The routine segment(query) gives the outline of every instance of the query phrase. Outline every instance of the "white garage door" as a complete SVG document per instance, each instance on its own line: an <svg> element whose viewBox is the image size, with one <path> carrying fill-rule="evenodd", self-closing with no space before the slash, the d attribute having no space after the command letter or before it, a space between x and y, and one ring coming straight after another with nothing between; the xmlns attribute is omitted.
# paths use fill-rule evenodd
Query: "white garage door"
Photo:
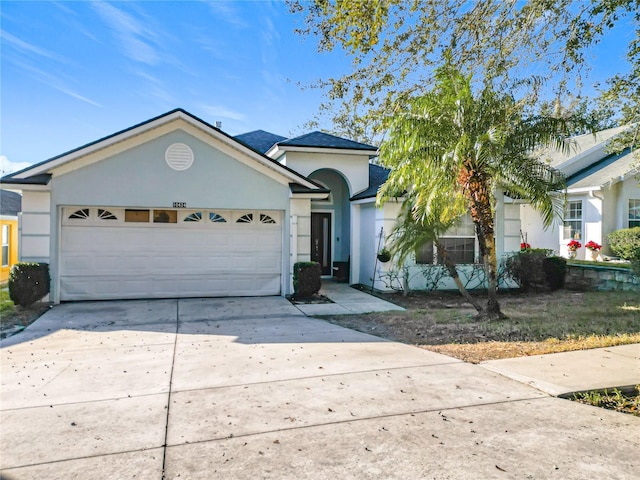
<svg viewBox="0 0 640 480"><path fill-rule="evenodd" d="M60 248L60 288L61 300L85 300L106 299L278 295L281 290L282 248L282 212L272 211L189 210L167 209L117 209L106 207L75 207L63 209Z"/></svg>

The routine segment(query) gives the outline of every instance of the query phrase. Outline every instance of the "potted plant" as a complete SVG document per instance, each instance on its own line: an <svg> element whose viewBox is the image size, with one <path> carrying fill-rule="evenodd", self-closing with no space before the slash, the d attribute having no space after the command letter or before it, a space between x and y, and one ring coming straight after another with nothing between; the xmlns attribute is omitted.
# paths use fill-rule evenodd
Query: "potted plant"
<svg viewBox="0 0 640 480"><path fill-rule="evenodd" d="M598 258L602 245L599 244L593 241L589 241L584 247L591 251L591 256L594 261Z"/></svg>
<svg viewBox="0 0 640 480"><path fill-rule="evenodd" d="M520 251L522 252L526 252L530 250L531 250L531 246L529 243L523 242L520 245Z"/></svg>
<svg viewBox="0 0 640 480"><path fill-rule="evenodd" d="M574 239L569 242L567 246L569 254L569 258L574 259L572 258L576 258L577 253L577 249L581 247L582 246L580 242Z"/></svg>
<svg viewBox="0 0 640 480"><path fill-rule="evenodd" d="M378 252L377 256L378 260L383 263L390 261L391 257L391 252L385 247L384 247Z"/></svg>

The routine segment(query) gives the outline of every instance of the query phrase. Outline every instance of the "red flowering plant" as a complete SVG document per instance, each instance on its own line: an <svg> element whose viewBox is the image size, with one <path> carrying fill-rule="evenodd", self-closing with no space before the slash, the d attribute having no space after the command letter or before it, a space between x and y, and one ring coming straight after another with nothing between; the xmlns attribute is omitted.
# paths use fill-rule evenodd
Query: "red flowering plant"
<svg viewBox="0 0 640 480"><path fill-rule="evenodd" d="M592 251L600 251L602 247L602 245L598 244L597 243L593 241L590 241L584 246L588 249Z"/></svg>
<svg viewBox="0 0 640 480"><path fill-rule="evenodd" d="M523 252L528 251L531 249L531 245L525 242L522 242L520 245L520 251Z"/></svg>
<svg viewBox="0 0 640 480"><path fill-rule="evenodd" d="M570 251L575 251L583 245L578 241L576 240L571 240L568 244L567 246Z"/></svg>

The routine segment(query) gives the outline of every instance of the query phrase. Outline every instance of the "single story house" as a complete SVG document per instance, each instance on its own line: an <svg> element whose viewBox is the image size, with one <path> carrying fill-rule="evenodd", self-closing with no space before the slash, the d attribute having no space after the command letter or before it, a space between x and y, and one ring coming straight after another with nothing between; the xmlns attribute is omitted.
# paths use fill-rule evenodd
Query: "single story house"
<svg viewBox="0 0 640 480"><path fill-rule="evenodd" d="M18 261L18 215L21 210L21 203L22 197L18 193L6 190L0 190L0 219L1 245L0 284L8 280L11 267Z"/></svg>
<svg viewBox="0 0 640 480"><path fill-rule="evenodd" d="M640 226L640 158L628 150L618 153L611 153L607 147L609 141L628 127L624 126L606 130L593 134L580 135L572 139L572 147L570 152L546 151L541 155L542 159L561 171L567 176L566 208L564 216L548 229L544 229L539 214L526 204L522 204L520 212L522 231L533 248L548 248L568 257L568 243L574 239L580 242L582 246L577 252L577 259L591 259L590 253L585 247L586 242L593 241L603 246L602 254L611 255L606 238L609 233L620 229Z"/></svg>
<svg viewBox="0 0 640 480"><path fill-rule="evenodd" d="M375 206L376 191L388 176L388 170L372 163L378 148L317 131L290 139L260 130L233 136L181 109L177 109L1 178L3 185L23 193L19 260L50 263L52 301L223 296L286 295L292 293L293 264L299 261L319 261L324 276L331 276L337 264L348 281L386 289L398 284L398 270L392 262L381 264L376 257L396 222L400 204L389 201L382 209ZM520 241L520 205L499 194L496 221L497 254L519 250ZM446 240L461 262L477 262L478 245L468 221L448 234ZM438 262L437 252L427 246L416 257L411 288L426 288L416 272ZM454 287L443 282L441 288Z"/></svg>

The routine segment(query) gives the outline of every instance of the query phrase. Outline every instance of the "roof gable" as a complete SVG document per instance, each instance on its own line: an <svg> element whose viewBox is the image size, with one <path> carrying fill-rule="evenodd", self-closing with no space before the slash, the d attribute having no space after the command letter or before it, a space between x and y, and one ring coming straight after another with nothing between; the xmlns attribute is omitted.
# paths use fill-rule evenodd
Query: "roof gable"
<svg viewBox="0 0 640 480"><path fill-rule="evenodd" d="M638 168L634 166L637 160L632 152L628 148L620 153L613 153L608 155L584 169L568 177L567 182L568 189L578 189L594 187L599 188L603 187L608 184L613 184L624 178L626 175L638 172Z"/></svg>
<svg viewBox="0 0 640 480"><path fill-rule="evenodd" d="M278 146L283 147L300 147L323 148L343 149L368 151L373 153L377 151L377 147L362 143L350 140L323 132L315 131L310 133L286 140L278 142Z"/></svg>
<svg viewBox="0 0 640 480"><path fill-rule="evenodd" d="M282 179L283 183L298 183L312 189L323 188L304 176L253 149L217 128L182 109L175 109L169 112L97 140L2 178L3 183L12 184L33 184L38 185L47 184L42 180L56 169L64 171L70 169L71 162L97 154L109 148L114 148L130 140L142 141L145 137L156 135L178 127L174 125L184 125L193 130L220 141L227 148L233 149L240 154L240 158L247 162L256 162L256 166L267 169Z"/></svg>
<svg viewBox="0 0 640 480"><path fill-rule="evenodd" d="M285 137L262 130L257 130L249 132L243 134L237 135L234 138L262 154L265 154L273 145L287 139Z"/></svg>

